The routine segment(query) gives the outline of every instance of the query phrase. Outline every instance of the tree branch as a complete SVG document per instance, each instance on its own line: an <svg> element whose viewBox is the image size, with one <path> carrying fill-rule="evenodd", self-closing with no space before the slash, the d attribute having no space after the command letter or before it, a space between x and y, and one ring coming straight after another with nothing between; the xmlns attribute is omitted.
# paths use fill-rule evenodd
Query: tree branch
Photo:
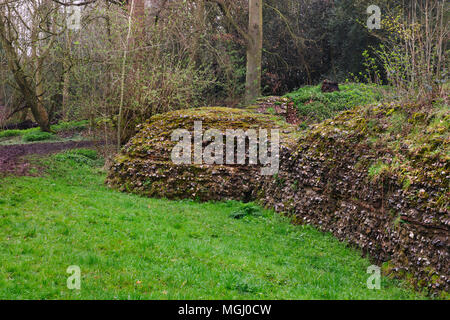
<svg viewBox="0 0 450 320"><path fill-rule="evenodd" d="M224 16L227 20L233 27L245 40L247 44L252 41L251 38L248 33L243 30L234 19L227 5L225 4L223 0L206 0L207 2L216 3Z"/></svg>

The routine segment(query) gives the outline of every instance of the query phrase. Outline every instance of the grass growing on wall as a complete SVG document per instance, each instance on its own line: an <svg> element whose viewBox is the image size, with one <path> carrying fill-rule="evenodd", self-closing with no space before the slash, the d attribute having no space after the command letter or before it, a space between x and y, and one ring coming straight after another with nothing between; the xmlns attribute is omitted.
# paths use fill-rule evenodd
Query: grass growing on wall
<svg viewBox="0 0 450 320"><path fill-rule="evenodd" d="M299 116L307 122L317 122L334 117L338 112L350 109L359 105L365 105L382 101L385 97L386 92L388 88L379 86L354 83L340 85L340 91L329 93L321 93L321 85L315 86L305 86L285 96L292 99L297 109Z"/></svg>

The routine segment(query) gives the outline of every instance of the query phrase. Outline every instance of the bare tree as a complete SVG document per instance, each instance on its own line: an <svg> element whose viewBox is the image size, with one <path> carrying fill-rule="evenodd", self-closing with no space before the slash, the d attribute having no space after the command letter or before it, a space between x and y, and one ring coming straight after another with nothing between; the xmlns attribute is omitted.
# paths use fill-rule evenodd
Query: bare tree
<svg viewBox="0 0 450 320"><path fill-rule="evenodd" d="M43 103L43 90L42 67L45 59L53 42L48 42L45 46L41 46L41 42L40 35L42 26L45 25L43 19L49 17L49 12L50 8L48 0L41 1L33 1L29 3L27 8L16 3L8 2L3 2L0 7L0 42L5 53L9 68L14 77L16 83L22 94L28 108L30 108L35 119L42 131L50 131L49 117ZM30 46L26 46L21 48L17 48L22 41L23 34L19 34L20 28L15 25L14 19L21 21L22 30L29 31L31 39ZM29 75L23 62L27 53L27 50L31 50L31 61L34 66L32 69L33 73ZM28 13L32 25L28 25L21 15L28 8Z"/></svg>

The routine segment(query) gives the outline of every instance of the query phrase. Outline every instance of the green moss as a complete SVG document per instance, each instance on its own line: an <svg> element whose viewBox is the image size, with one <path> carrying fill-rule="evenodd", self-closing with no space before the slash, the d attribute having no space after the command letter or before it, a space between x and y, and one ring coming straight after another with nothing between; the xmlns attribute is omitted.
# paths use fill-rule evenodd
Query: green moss
<svg viewBox="0 0 450 320"><path fill-rule="evenodd" d="M390 115L389 120L389 126L387 132L393 135L399 134L402 130L404 126L407 121L408 117L406 113L399 111L395 111Z"/></svg>
<svg viewBox="0 0 450 320"><path fill-rule="evenodd" d="M381 176L389 171L389 165L384 164L384 163L379 161L370 166L368 170L368 175L372 180L373 181L378 181Z"/></svg>
<svg viewBox="0 0 450 320"><path fill-rule="evenodd" d="M359 106L343 112L332 119L327 120L315 126L304 135L296 149L297 153L304 152L305 148L318 157L325 157L331 167L335 157L341 157L347 154L352 150L363 148L366 156L356 162L355 169L365 170L372 181L377 181L381 176L394 177L405 190L409 190L413 186L430 182L440 190L435 194L438 200L449 191L449 185L447 177L449 173L450 153L449 147L450 137L450 110L448 105L439 102L431 106L424 106L409 104L390 103L368 106ZM442 208L448 206L448 201L437 201L432 204ZM390 159L389 165L382 159L383 155ZM371 164L366 162L369 156L373 159ZM427 119L418 122L423 118L423 114L427 114ZM407 121L415 116L416 121Z"/></svg>
<svg viewBox="0 0 450 320"><path fill-rule="evenodd" d="M408 119L408 122L412 124L424 123L427 118L427 115L423 112L416 112L418 113L414 113L410 119Z"/></svg>

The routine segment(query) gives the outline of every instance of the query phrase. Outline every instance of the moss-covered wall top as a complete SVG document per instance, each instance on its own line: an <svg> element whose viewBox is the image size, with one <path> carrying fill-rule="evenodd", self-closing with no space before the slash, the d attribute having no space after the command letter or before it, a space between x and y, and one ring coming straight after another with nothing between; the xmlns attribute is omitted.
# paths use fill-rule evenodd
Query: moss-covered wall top
<svg viewBox="0 0 450 320"><path fill-rule="evenodd" d="M209 129L215 129L224 133L229 129L241 129L245 131L252 129L279 129L282 144L291 143L295 141L291 136L295 128L287 124L280 118L270 115L257 114L246 110L214 107L171 112L153 117L145 124L141 125L139 133L131 139L116 159L108 178L108 183L119 190L132 192L153 197L163 197L173 199L191 198L200 200L251 199L260 165L237 165L179 164L175 164L170 156L177 142L172 140L172 135L176 130L184 129L194 134L194 123L201 121L203 134ZM203 149L209 142L205 141L202 145ZM194 144L192 144L192 154L194 154ZM246 154L246 164L248 164L248 154Z"/></svg>

